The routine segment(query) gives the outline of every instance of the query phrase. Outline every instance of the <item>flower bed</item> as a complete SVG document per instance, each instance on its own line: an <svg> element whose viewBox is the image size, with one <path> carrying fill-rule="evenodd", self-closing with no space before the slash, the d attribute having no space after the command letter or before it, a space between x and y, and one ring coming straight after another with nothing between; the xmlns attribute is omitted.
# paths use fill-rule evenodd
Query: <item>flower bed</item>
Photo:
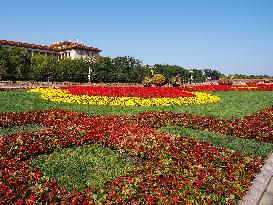
<svg viewBox="0 0 273 205"><path fill-rule="evenodd" d="M0 91L6 91L15 90L19 88L10 88L0 87Z"/></svg>
<svg viewBox="0 0 273 205"><path fill-rule="evenodd" d="M169 89L162 89L162 93L160 88L130 88L132 89L119 87L118 88L104 87L77 87L75 88L71 87L69 91L65 89L37 88L29 90L29 92L34 92L41 93L42 99L49 100L56 102L73 103L85 104L100 105L125 106L164 106L179 105L198 104L218 102L220 99L219 97L204 93L196 92L191 93L174 89L175 90L173 94L169 94L171 93ZM148 96L157 96L159 95L168 97L157 97L145 98ZM94 96L91 94L99 94L102 96ZM137 93L138 89L142 90L144 93L138 92ZM129 97L133 95L142 97ZM179 97L170 97L168 96L181 96ZM125 95L126 90L128 91L127 95ZM88 93L84 95L84 93ZM73 95L78 94L80 95Z"/></svg>
<svg viewBox="0 0 273 205"><path fill-rule="evenodd" d="M249 84L245 85L202 85L186 86L182 88L187 91L202 91L200 92L207 91L273 91L273 84Z"/></svg>
<svg viewBox="0 0 273 205"><path fill-rule="evenodd" d="M192 115L183 113L166 112L148 113L137 114L129 117L128 120L139 124L139 126L155 128L163 127L169 125L174 125L181 126L187 128L202 130L207 130L215 132L222 134L235 136L243 138L251 139L255 139L261 142L266 142L273 143L273 107L271 107L245 117L241 119L227 120L229 119L218 119L213 117L207 116Z"/></svg>
<svg viewBox="0 0 273 205"><path fill-rule="evenodd" d="M185 91L181 88L163 87L134 87L130 86L120 87L112 87L100 86L102 87L94 86L67 86L65 87L61 87L61 89L67 90L69 94L76 95L100 96L117 97L131 97L152 98L169 98L188 97L192 97L196 96L193 93Z"/></svg>
<svg viewBox="0 0 273 205"><path fill-rule="evenodd" d="M156 131L153 127L165 125L172 115L166 115L166 113L153 114L151 119L145 117L150 117L147 113L128 117L105 116L95 116L59 110L50 110L48 111L37 111L21 113L0 113L0 126L6 126L16 124L23 124L34 123L41 124L46 128L38 132L27 132L0 138L0 203L21 204L44 204L49 203L90 204L143 204L143 201L147 204L233 204L243 196L259 169L262 163L260 158L253 159L231 151L213 147L205 143L201 143L189 138L183 138ZM91 187L82 192L70 192L59 186L56 181L47 178L27 160L34 156L51 152L55 149L81 145L90 143L97 143L107 147L125 151L146 159L140 171L131 172L125 176L119 177L109 182L102 188ZM214 126L221 127L221 123ZM171 123L175 123L176 117Z"/></svg>

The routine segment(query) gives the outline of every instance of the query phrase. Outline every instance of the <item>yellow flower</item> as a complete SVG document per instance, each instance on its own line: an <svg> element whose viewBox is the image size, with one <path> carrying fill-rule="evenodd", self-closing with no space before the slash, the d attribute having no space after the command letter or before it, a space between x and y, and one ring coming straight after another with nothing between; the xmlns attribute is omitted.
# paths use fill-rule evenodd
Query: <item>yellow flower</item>
<svg viewBox="0 0 273 205"><path fill-rule="evenodd" d="M193 97L189 97L167 98L152 98L130 97L118 97L98 96L78 95L74 95L70 94L65 90L50 88L37 88L27 91L32 92L40 93L42 99L49 100L54 102L75 103L81 104L102 105L125 106L161 106L182 105L197 104L212 103L217 102L221 99L218 97L210 94L199 92L192 92L196 95Z"/></svg>

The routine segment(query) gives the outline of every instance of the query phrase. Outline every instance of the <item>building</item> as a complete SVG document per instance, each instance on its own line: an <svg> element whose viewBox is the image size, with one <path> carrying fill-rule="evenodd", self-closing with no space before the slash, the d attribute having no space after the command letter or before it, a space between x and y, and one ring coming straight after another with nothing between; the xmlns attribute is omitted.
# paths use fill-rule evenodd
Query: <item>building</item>
<svg viewBox="0 0 273 205"><path fill-rule="evenodd" d="M4 40L0 40L0 47L13 48L17 47L24 48L28 54L29 53L32 56L39 54L57 58L62 59L69 58L73 59L88 58L97 57L102 50L92 47L83 45L83 44L66 41L57 42L47 46L45 45L41 45L25 43L12 41Z"/></svg>

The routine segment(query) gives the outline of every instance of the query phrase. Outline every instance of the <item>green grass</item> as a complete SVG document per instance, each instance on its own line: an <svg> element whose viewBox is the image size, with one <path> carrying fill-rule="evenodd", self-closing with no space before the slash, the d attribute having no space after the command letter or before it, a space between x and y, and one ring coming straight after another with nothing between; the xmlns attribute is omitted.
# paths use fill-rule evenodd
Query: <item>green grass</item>
<svg viewBox="0 0 273 205"><path fill-rule="evenodd" d="M229 136L223 135L208 131L202 131L174 126L168 126L159 129L157 130L168 132L174 134L178 134L184 137L189 137L206 142L214 146L228 149L236 151L244 154L245 155L251 155L255 157L259 157L266 159L273 150L273 144L269 143L262 143L255 140L246 139L240 138L233 136Z"/></svg>
<svg viewBox="0 0 273 205"><path fill-rule="evenodd" d="M191 114L208 115L220 118L241 118L245 116L256 112L259 110L273 105L273 91L261 91L257 92L253 91L237 92L233 91L227 92L217 92L213 93L221 98L221 102L198 105L161 107L132 107L110 106L100 106L58 103L42 100L39 94L35 93L28 93L25 91L2 91L0 94L0 112L14 112L45 109L60 108L77 112L101 115L129 115L144 112L166 111L190 113ZM31 159L32 163L40 169L46 176L56 179L59 184L70 190L76 189L80 191L89 186L94 186L99 187L109 180L123 175L132 170L138 169L138 166L133 163L133 161L120 155L117 151L102 147L94 144L77 147L56 150L52 153L47 155L41 155ZM160 129L159 130L181 135L187 137L191 137L195 139L207 142L214 146L229 149L243 153L244 155L259 156L266 159L273 150L273 144L267 143L262 143L255 140L248 140L240 138L218 134L212 132L181 128L181 127L168 126ZM26 126L17 126L6 128L0 128L0 136L4 134L11 134L27 130L34 131L32 130L42 129L35 125L30 125Z"/></svg>
<svg viewBox="0 0 273 205"><path fill-rule="evenodd" d="M47 176L56 179L61 185L69 190L77 189L77 190L81 191L85 188L90 186L94 186L98 187L107 181L123 175L128 171L137 169L137 165L136 167L131 160L121 157L119 153L110 149L99 146L101 145L92 144L90 145L85 145L83 146L56 150L52 153L48 155L41 155L36 157L31 160L34 165L40 168L41 171Z"/></svg>
<svg viewBox="0 0 273 205"><path fill-rule="evenodd" d="M36 131L42 129L43 127L39 125L35 125L29 124L30 125L22 126L13 126L5 128L0 127L0 136L3 135L14 134L27 131Z"/></svg>
<svg viewBox="0 0 273 205"><path fill-rule="evenodd" d="M58 103L42 100L38 93L27 93L24 91L2 91L0 94L0 112L9 112L14 111L14 112L45 109L60 108L80 112L101 115L129 115L144 112L165 111L182 112L203 115L209 115L221 118L240 118L264 108L272 105L273 99L273 91L252 91L238 92L234 91L226 92L217 92L213 93L221 98L221 101L217 103L212 103L200 105L173 106L167 107L160 106L156 107L133 107L111 106L82 105L78 104L72 104Z"/></svg>

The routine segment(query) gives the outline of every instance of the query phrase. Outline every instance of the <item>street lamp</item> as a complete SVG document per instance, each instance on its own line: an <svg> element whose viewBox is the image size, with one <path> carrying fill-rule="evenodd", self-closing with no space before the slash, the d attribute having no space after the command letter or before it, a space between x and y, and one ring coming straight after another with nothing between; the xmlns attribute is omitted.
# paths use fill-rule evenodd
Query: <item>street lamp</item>
<svg viewBox="0 0 273 205"><path fill-rule="evenodd" d="M90 58L89 59L85 59L87 60L85 61L89 63L88 68L88 81L90 84L91 80L91 75L92 71L90 63L94 63L96 61L94 59Z"/></svg>
<svg viewBox="0 0 273 205"><path fill-rule="evenodd" d="M193 75L194 71L190 70L189 70L191 80L190 81L190 85L193 81Z"/></svg>
<svg viewBox="0 0 273 205"><path fill-rule="evenodd" d="M149 66L152 76L154 75L154 66Z"/></svg>
<svg viewBox="0 0 273 205"><path fill-rule="evenodd" d="M90 68L90 64L89 66L88 79L89 84L91 80L91 75L92 69Z"/></svg>

